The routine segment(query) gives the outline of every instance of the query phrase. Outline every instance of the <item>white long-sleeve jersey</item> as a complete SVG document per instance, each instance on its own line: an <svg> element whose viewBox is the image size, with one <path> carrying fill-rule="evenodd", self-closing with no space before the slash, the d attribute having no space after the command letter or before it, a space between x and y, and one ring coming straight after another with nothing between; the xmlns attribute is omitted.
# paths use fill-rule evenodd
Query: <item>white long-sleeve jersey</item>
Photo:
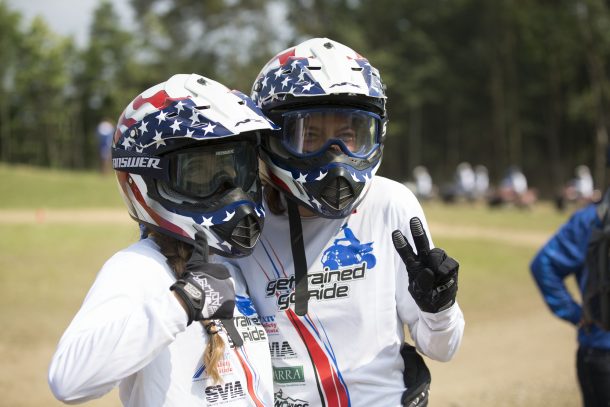
<svg viewBox="0 0 610 407"><path fill-rule="evenodd" d="M382 177L375 177L367 195L356 211L345 219L303 218L302 223L308 270L309 308L306 316L300 317L294 313L294 268L291 250L288 215L272 215L268 209L263 234L252 256L232 261L232 272L245 278L251 298L268 333L274 373L275 403L279 406L327 406L331 407L364 406L401 406L400 399L405 389L403 378L404 364L399 352L407 325L418 350L433 359L447 361L453 356L460 344L464 327L464 318L457 302L447 310L434 314L421 312L408 291L408 275L404 264L393 246L391 235L396 228L402 230L413 247L408 221L413 217L419 217L430 237L423 210L414 195L403 185Z"/></svg>
<svg viewBox="0 0 610 407"><path fill-rule="evenodd" d="M209 337L201 323L194 322L187 327L187 314L169 288L176 280L154 240L145 239L116 254L105 263L78 312L61 339L49 369L49 384L55 396L66 403L77 403L100 397L118 385L121 402L126 406L258 406L271 406L273 401L272 375L267 336L248 298L238 295L243 293L243 282L236 281L237 304L234 322L244 341L243 347L231 347L223 330L219 333L225 341L225 354L218 367L223 379L222 383L212 383L203 364L203 353Z"/></svg>

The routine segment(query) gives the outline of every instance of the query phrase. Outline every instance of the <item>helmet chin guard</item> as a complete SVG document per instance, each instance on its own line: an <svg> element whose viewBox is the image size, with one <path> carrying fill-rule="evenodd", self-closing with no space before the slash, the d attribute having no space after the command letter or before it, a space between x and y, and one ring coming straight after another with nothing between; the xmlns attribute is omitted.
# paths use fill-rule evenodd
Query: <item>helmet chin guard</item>
<svg viewBox="0 0 610 407"><path fill-rule="evenodd" d="M324 156L313 158L313 163L308 160L301 160L297 163L289 158L283 158L277 155L271 156L264 147L259 154L266 167L265 180L285 193L289 199L295 200L298 204L325 218L344 218L354 211L365 196L370 186L370 182L380 163L381 149L367 159L354 159L332 151L326 152Z"/></svg>
<svg viewBox="0 0 610 407"><path fill-rule="evenodd" d="M349 207L351 207L362 191L366 182L355 182L345 167L335 167L330 169L326 177L319 181L314 181L305 185L312 196L317 196L323 205L339 213Z"/></svg>

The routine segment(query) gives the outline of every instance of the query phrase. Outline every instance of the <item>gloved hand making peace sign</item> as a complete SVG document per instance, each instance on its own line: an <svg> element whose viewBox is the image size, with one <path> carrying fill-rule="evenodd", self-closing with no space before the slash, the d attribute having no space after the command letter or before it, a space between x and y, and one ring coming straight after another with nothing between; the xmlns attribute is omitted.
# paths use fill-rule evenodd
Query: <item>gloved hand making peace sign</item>
<svg viewBox="0 0 610 407"><path fill-rule="evenodd" d="M405 264L409 277L409 284L408 289L420 309L425 312L436 313L446 309L454 304L458 286L457 282L459 265L457 261L447 255L444 250L437 248L430 249L429 241L419 218L415 217L410 220L410 227L417 254L415 254L412 248L403 234L400 230L395 230L392 234L393 243L398 253Z"/></svg>

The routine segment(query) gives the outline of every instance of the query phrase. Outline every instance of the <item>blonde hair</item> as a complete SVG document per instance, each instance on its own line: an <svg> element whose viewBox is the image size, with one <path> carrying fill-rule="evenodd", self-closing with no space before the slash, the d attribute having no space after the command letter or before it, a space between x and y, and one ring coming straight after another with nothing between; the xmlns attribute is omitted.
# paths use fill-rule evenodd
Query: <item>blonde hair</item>
<svg viewBox="0 0 610 407"><path fill-rule="evenodd" d="M192 253L193 247L186 243L157 232L151 232L149 236L154 238L155 242L159 245L161 253L167 258L167 263L174 272L177 278L180 278L186 269L186 264ZM218 333L219 329L213 320L201 320L209 337L209 340L203 355L204 364L210 378L216 383L222 382L222 378L218 371L218 363L222 359L224 352L224 342Z"/></svg>

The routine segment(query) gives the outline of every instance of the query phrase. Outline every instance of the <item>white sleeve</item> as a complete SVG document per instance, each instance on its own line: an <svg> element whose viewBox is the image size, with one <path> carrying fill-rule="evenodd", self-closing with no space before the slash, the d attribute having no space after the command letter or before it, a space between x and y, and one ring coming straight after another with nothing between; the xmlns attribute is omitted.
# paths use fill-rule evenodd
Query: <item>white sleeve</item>
<svg viewBox="0 0 610 407"><path fill-rule="evenodd" d="M108 392L121 381L144 367L175 339L176 334L186 329L187 317L185 311L169 289L172 279L159 262L139 254L120 252L108 261L99 273L81 308L62 337L50 365L48 378L50 387L56 398L66 403L76 403L100 397Z"/></svg>
<svg viewBox="0 0 610 407"><path fill-rule="evenodd" d="M432 359L445 362L451 359L459 347L463 334L465 322L462 312L457 302L452 307L435 314L424 312L419 309L408 290L409 281L406 267L398 254L394 251L397 274L396 275L396 298L399 316L403 322L407 325L418 350ZM401 197L401 201L406 204L397 210L396 222L412 247L414 246L408 223L412 217L416 216L420 218L430 242L430 248L434 247L431 234L421 205L410 191L406 191L405 195Z"/></svg>
<svg viewBox="0 0 610 407"><path fill-rule="evenodd" d="M413 324L409 324L411 335L415 342L418 350L427 356L435 360L443 362L449 361L458 349L462 339L465 321L461 310L457 302L454 305L446 310L439 312L435 314L424 312L418 309L419 318Z"/></svg>

